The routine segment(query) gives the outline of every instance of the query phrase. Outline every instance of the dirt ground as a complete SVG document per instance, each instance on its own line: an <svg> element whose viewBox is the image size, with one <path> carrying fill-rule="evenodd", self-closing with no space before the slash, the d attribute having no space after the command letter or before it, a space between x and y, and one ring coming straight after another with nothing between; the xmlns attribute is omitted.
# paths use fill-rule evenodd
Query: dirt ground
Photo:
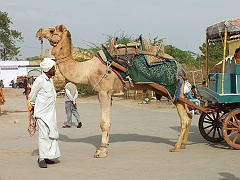
<svg viewBox="0 0 240 180"><path fill-rule="evenodd" d="M125 179L134 180L163 179L170 180L174 179L185 180L200 179L198 180L227 179L240 179L239 162L240 162L239 151L231 148L224 142L215 144L208 142L201 137L198 128L198 121L199 115L194 115L192 125L190 130L187 148L177 153L172 153L168 151L177 141L180 128L179 118L175 107L165 99L159 102L154 100L149 104L144 104L142 100L125 99L118 97L113 97L113 105L111 111L112 125L110 133L110 141L108 157L104 158L94 158L93 156L97 148L99 148L101 139L100 120L100 110L98 101L96 96L78 99L78 110L80 114L83 125L81 129L76 128L76 121L73 117L73 124L72 128L66 129L61 128L66 121L66 117L64 107L64 97L58 97L56 106L57 110L58 125L60 137L59 142L61 153L61 157L58 159L57 164L49 165L47 169L40 169L37 164L38 152L37 136L38 132L31 138L26 130L28 126L26 101L25 97L22 93L23 89L4 88L3 91L6 97L6 103L2 108L4 113L0 115L0 136L1 140L0 151L0 180L19 180L52 178L62 180L89 179L120 180Z"/></svg>

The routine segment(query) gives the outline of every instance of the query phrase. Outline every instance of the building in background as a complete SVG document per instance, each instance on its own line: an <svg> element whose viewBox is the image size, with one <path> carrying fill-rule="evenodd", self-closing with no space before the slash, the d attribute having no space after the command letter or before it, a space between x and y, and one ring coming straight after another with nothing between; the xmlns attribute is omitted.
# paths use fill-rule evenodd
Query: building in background
<svg viewBox="0 0 240 180"><path fill-rule="evenodd" d="M34 79L35 78L38 77L41 73L39 63L35 64L33 64L28 61L0 61L0 80L3 80L4 87L10 87L10 83L13 79L16 83L17 77L18 76L25 76L32 75Z"/></svg>

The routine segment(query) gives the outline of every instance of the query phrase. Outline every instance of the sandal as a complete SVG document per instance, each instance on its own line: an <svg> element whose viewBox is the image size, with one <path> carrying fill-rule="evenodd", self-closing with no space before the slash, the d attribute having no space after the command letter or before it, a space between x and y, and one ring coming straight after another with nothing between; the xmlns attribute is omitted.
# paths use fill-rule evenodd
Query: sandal
<svg viewBox="0 0 240 180"><path fill-rule="evenodd" d="M71 128L71 126L65 125L61 128Z"/></svg>

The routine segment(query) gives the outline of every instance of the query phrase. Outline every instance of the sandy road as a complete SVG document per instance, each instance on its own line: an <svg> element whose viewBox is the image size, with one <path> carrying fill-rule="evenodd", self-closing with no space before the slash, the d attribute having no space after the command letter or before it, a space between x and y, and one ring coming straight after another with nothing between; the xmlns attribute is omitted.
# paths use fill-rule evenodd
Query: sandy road
<svg viewBox="0 0 240 180"><path fill-rule="evenodd" d="M199 116L194 116L190 132L187 148L177 153L170 153L168 150L176 143L179 133L180 128L179 119L176 110L170 104L151 103L151 105L139 104L139 101L125 100L118 98L114 98L111 113L113 123L111 129L109 153L107 158L99 159L93 158L95 150L99 147L101 138L101 131L99 126L100 114L99 104L95 97L85 98L78 99L78 108L83 124L82 129L77 129L75 119L73 119L74 125L71 129L63 129L61 128L65 121L64 98L57 98L57 113L60 136L59 143L62 156L59 159L59 163L53 165L49 165L47 169L40 169L37 164L38 153L37 134L32 137L30 137L27 131L28 124L25 98L22 94L22 89L3 88L7 102L2 108L5 114L0 115L0 136L1 140L0 151L0 180L24 179L47 179L51 178L63 180L66 179L103 179L118 180L127 179L131 180L164 179L178 179L182 180L203 179L240 179L240 175L239 166L240 158L238 150L233 150L225 143L212 144L204 140L199 133L197 125Z"/></svg>

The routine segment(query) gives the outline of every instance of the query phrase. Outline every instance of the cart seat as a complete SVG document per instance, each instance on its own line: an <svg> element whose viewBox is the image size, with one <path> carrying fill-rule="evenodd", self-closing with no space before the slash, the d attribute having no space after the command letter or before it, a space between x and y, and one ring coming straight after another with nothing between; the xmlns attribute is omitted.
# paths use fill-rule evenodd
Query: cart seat
<svg viewBox="0 0 240 180"><path fill-rule="evenodd" d="M210 89L217 93L222 94L222 73L211 73L208 75L209 85L209 89ZM229 73L225 73L224 76L224 92L225 94L236 93L236 74Z"/></svg>

